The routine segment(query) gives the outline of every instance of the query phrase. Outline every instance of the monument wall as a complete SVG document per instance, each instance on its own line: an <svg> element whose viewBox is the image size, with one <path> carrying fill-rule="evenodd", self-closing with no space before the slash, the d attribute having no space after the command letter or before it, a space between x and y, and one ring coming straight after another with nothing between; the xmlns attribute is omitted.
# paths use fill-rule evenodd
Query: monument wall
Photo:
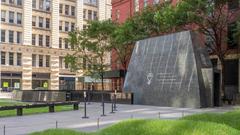
<svg viewBox="0 0 240 135"><path fill-rule="evenodd" d="M163 36L151 38L139 41L136 43L130 62L124 85L124 90L128 92L133 92L134 96L134 104L165 106L176 107L192 107L190 108L208 107L212 106L213 99L212 94L213 74L212 65L206 50L200 47L198 36L193 32L189 31L181 32Z"/></svg>

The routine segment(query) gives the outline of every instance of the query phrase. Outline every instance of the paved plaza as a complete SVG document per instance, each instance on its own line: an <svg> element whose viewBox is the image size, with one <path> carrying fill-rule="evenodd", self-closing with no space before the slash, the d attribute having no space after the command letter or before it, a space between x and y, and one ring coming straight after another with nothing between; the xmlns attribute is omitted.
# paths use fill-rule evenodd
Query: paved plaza
<svg viewBox="0 0 240 135"><path fill-rule="evenodd" d="M60 112L54 113L49 113L33 115L25 116L4 118L0 118L0 135L3 134L3 128L5 124L6 130L6 135L24 135L31 132L40 131L51 128L56 128L56 120L58 128L67 128L82 131L90 132L95 131L113 124L123 120L134 118L141 119L159 119L159 113L161 119L177 119L183 116L199 113L208 112L215 112L220 113L232 110L238 107L229 106L217 108L197 109L184 108L162 107L149 106L135 105L117 105L117 112L111 115L111 104L106 104L106 109L105 113L107 116L101 118L102 110L100 103L91 103L87 109L87 114L89 117L89 119L82 119L84 112L83 108L83 104L80 104L81 109L77 111ZM99 129L97 122L99 118Z"/></svg>

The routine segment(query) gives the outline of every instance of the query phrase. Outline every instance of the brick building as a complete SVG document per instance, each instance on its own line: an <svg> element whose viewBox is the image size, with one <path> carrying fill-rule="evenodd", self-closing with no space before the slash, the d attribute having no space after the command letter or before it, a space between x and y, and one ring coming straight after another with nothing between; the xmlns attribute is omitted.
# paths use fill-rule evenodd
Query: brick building
<svg viewBox="0 0 240 135"><path fill-rule="evenodd" d="M134 15L134 13L139 11L145 7L146 6L159 3L160 2L164 2L161 0L113 0L112 3L112 20L117 22L122 23L128 18ZM240 90L240 79L239 81L240 75L240 67L239 48L239 44L237 43L232 43L228 42L227 46L231 48L231 51L226 58L225 66L226 70L225 75L225 79L226 88L230 88L238 89L239 92ZM240 1L236 0L231 0L226 7L235 13L235 16L232 22L227 29L227 35L229 39L233 39L233 29L235 29L236 25L235 19L240 17ZM121 70L127 70L123 68L119 62L116 62L117 55L113 50L112 53L111 57L112 61L112 70L116 72L121 72ZM122 74L118 74L120 75L112 78L112 82L113 88L121 90L122 89L123 81L123 76L119 76ZM215 69L220 69L221 71L219 60L213 55L211 55L212 62ZM171 0L172 4L176 4L178 0Z"/></svg>

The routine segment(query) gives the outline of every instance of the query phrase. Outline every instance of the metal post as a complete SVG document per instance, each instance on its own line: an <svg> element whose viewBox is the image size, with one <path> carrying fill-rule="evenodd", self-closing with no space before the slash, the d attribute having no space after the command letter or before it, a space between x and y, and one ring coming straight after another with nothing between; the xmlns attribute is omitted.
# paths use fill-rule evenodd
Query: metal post
<svg viewBox="0 0 240 135"><path fill-rule="evenodd" d="M162 113L158 112L160 113L157 115L159 115L159 119L161 119L160 114Z"/></svg>
<svg viewBox="0 0 240 135"><path fill-rule="evenodd" d="M98 117L97 122L97 128L99 129L100 126L99 125L100 119Z"/></svg>
<svg viewBox="0 0 240 135"><path fill-rule="evenodd" d="M184 117L184 111L182 111L182 117Z"/></svg>
<svg viewBox="0 0 240 135"><path fill-rule="evenodd" d="M131 114L131 119L133 119L133 114Z"/></svg>
<svg viewBox="0 0 240 135"><path fill-rule="evenodd" d="M116 104L117 100L116 97L117 91L115 89L114 96L114 111L117 111L116 107L117 108Z"/></svg>
<svg viewBox="0 0 240 135"><path fill-rule="evenodd" d="M56 121L56 130L58 127L58 121Z"/></svg>
<svg viewBox="0 0 240 135"><path fill-rule="evenodd" d="M112 98L111 108L111 112L109 113L115 113L114 110L114 103Z"/></svg>
<svg viewBox="0 0 240 135"><path fill-rule="evenodd" d="M102 93L102 115L100 116L104 117L102 116L106 116L105 113L105 107L104 100L103 91Z"/></svg>
<svg viewBox="0 0 240 135"><path fill-rule="evenodd" d="M88 116L87 118L86 109L86 99L87 101L86 96L86 91L84 91L84 116L81 118L86 119L90 118Z"/></svg>
<svg viewBox="0 0 240 135"><path fill-rule="evenodd" d="M6 133L6 128L4 124L3 129L3 135L7 134Z"/></svg>

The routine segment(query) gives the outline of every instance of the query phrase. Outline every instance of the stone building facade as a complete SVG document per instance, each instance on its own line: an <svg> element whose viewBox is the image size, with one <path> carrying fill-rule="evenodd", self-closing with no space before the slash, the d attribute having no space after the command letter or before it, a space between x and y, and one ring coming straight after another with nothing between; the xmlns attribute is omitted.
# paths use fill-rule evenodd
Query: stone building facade
<svg viewBox="0 0 240 135"><path fill-rule="evenodd" d="M68 33L76 28L81 30L87 27L87 21L92 20L103 20L111 18L111 0L35 0L1 0L1 23L0 27L1 31L1 43L0 47L1 53L1 64L0 68L1 74L0 83L1 89L5 90L16 89L26 90L39 89L57 90L66 89L83 89L78 87L79 77L82 77L81 72L77 73L71 72L68 65L64 63L64 58L67 54L71 54L73 52L69 44L66 39L68 38Z"/></svg>

